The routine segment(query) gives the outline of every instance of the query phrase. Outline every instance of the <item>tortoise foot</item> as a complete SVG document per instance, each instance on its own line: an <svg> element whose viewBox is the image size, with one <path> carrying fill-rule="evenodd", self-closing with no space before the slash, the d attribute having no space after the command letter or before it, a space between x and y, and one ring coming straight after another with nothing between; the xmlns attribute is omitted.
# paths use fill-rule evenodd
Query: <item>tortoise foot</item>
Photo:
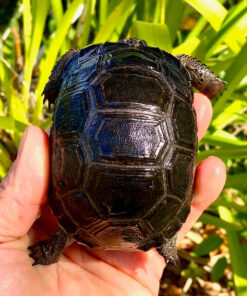
<svg viewBox="0 0 247 296"><path fill-rule="evenodd" d="M176 234L174 237L168 240L159 247L155 248L158 252L164 259L166 263L166 264L170 263L176 267L178 269L180 268L180 264L179 259L177 254L176 241L176 236L177 238Z"/></svg>
<svg viewBox="0 0 247 296"><path fill-rule="evenodd" d="M62 230L60 230L54 234L51 238L43 241L41 241L36 244L32 246L29 246L28 249L30 252L29 256L34 260L33 264L31 265L48 265L57 262L65 247L65 245L68 239L68 235Z"/></svg>

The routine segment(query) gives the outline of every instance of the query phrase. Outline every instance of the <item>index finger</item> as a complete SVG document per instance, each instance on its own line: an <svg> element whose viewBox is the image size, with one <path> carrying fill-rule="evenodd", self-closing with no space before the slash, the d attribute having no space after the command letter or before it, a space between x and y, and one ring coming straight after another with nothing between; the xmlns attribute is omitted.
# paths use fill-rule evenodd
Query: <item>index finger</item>
<svg viewBox="0 0 247 296"><path fill-rule="evenodd" d="M196 113L198 130L198 141L203 137L210 123L212 116L213 111L212 110L212 105L209 99L204 95L199 93L195 93L194 96L194 101L193 105L195 109Z"/></svg>

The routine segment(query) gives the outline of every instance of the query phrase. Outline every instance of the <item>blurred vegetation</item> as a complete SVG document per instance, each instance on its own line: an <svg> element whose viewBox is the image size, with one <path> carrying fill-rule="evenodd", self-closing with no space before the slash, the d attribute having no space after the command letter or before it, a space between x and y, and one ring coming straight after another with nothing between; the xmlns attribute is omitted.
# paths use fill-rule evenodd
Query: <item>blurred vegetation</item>
<svg viewBox="0 0 247 296"><path fill-rule="evenodd" d="M247 44L246 40L247 30L247 1L221 0L127 0L36 0L10 1L4 0L1 4L0 13L0 156L0 178L4 177L16 155L21 136L27 125L34 124L47 128L51 123L51 113L43 103L42 92L57 58L71 48L81 48L90 43L99 43L107 41L115 41L127 37L135 37L146 40L148 45L159 47L174 54L184 53L198 58L228 83L228 87L221 97L213 101L214 115L209 129L199 145L198 162L213 154L223 159L227 165L228 175L225 190L215 203L199 218L203 223L213 225L225 230L230 253L230 261L236 295L247 295L247 155ZM222 240L210 236L207 243L196 248L197 256L210 253L209 243L216 249ZM215 267L213 277L217 279L228 265L223 258Z"/></svg>

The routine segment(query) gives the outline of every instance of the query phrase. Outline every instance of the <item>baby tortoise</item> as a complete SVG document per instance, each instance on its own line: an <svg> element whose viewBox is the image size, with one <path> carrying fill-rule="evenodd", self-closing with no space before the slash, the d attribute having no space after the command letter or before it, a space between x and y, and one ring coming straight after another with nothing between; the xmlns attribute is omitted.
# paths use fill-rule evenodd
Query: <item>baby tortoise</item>
<svg viewBox="0 0 247 296"><path fill-rule="evenodd" d="M48 240L42 241L29 248L34 264L49 264L57 262L68 241L72 239L91 248L131 251L138 249L146 251L154 247L166 260L176 263L177 259L175 243L177 233L189 214L193 188L197 142L197 128L195 112L193 106L192 85L210 98L222 93L224 82L198 61L186 55L174 56L157 48L147 46L146 42L138 39L125 39L118 42L92 45L81 50L73 49L64 54L54 68L44 91L45 100L55 104L51 132L51 193L49 197L49 204L60 225L60 230Z"/></svg>

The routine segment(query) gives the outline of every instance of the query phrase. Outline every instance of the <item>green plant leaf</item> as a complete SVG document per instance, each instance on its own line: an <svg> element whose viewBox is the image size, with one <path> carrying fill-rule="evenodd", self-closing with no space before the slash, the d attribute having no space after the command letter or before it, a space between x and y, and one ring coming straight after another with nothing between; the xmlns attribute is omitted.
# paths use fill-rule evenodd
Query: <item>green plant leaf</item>
<svg viewBox="0 0 247 296"><path fill-rule="evenodd" d="M244 5L245 4L239 12L233 17L229 17L224 23L219 31L214 36L210 41L208 45L207 51L207 55L208 57L212 55L216 47L223 41L228 38L233 36L242 43L242 46L245 42L245 38L241 31L236 27L236 26L245 15L246 17L247 9L247 4L245 1ZM238 38L235 37L237 36Z"/></svg>
<svg viewBox="0 0 247 296"><path fill-rule="evenodd" d="M247 158L247 150L244 146L243 148L239 147L237 150L237 148L227 149L226 148L222 149L212 149L203 151L199 151L197 158L198 163L199 162L209 157L210 156L216 156L224 160L232 158L232 159L236 159Z"/></svg>
<svg viewBox="0 0 247 296"><path fill-rule="evenodd" d="M105 21L107 17L108 9L108 0L99 0L99 21L100 25L104 25L103 24Z"/></svg>
<svg viewBox="0 0 247 296"><path fill-rule="evenodd" d="M5 146L0 143L0 155L1 163L3 171L4 172L10 168L12 162L11 159L9 151L8 151Z"/></svg>
<svg viewBox="0 0 247 296"><path fill-rule="evenodd" d="M232 230L226 229L227 233L227 237L230 253L231 263L232 265L234 282L236 290L237 295L244 296L246 295L247 287L247 277L246 279L247 271L247 267L245 257L246 259L245 254L244 255L245 250L241 245L239 239L238 233L237 232ZM231 211L225 207L219 206L218 208L220 217L224 221L230 222L230 223L234 220Z"/></svg>
<svg viewBox="0 0 247 296"><path fill-rule="evenodd" d="M224 272L227 267L228 266L227 261L225 257L222 257L221 259L220 257L214 265L211 274L211 280L215 282L217 282L224 276Z"/></svg>
<svg viewBox="0 0 247 296"><path fill-rule="evenodd" d="M62 0L50 0L51 2L52 12L54 16L55 22L56 20L56 24L58 27L61 23L63 15L63 7Z"/></svg>
<svg viewBox="0 0 247 296"><path fill-rule="evenodd" d="M222 196L220 196L213 204L213 206L223 206L228 208L229 209L233 209L238 212L241 213L247 214L247 206L245 205L239 205L234 202L227 201L222 198ZM227 179L229 179L229 177L231 177L231 175L230 176L228 174ZM233 186L233 187L241 189L237 186ZM231 187L229 186L225 185L227 186L225 187ZM242 175L240 174L236 174L237 175ZM235 174L234 175L232 175L233 176L235 176ZM241 177L240 178L241 180ZM246 181L246 178L245 179ZM243 179L242 180L243 182Z"/></svg>
<svg viewBox="0 0 247 296"><path fill-rule="evenodd" d="M200 216L199 221L200 221L205 224L213 225L219 228L223 228L229 230L237 231L241 231L246 228L243 228L239 223L235 222L227 222L215 216L208 214L204 213Z"/></svg>
<svg viewBox="0 0 247 296"><path fill-rule="evenodd" d="M0 116L0 129L4 130L8 130L15 131L23 132L27 126L27 124L25 124L22 122L16 120L12 117L6 116Z"/></svg>
<svg viewBox="0 0 247 296"><path fill-rule="evenodd" d="M132 26L131 35L131 37L138 38L146 41L149 46L158 47L169 52L171 52L172 47L171 44L170 36L169 31L167 25L163 24L155 24L147 22L139 21L135 21Z"/></svg>
<svg viewBox="0 0 247 296"><path fill-rule="evenodd" d="M84 8L83 17L80 18L78 23L77 26L77 43L80 48L81 48L85 47L88 43L89 36L90 32L91 23L93 15L95 9L96 1L94 0L87 0L89 1L85 1L85 6Z"/></svg>
<svg viewBox="0 0 247 296"><path fill-rule="evenodd" d="M30 0L23 0L23 22L24 36L25 56L25 60L28 60L29 58L30 47L31 43L32 27L32 23L33 21L31 11L31 5Z"/></svg>
<svg viewBox="0 0 247 296"><path fill-rule="evenodd" d="M193 253L198 256L203 256L208 254L212 251L213 251L218 248L221 244L222 243L222 239L216 234L211 234L198 245L194 248Z"/></svg>
<svg viewBox="0 0 247 296"><path fill-rule="evenodd" d="M227 188L238 188L240 190L247 190L247 173L240 173L236 174L236 173L232 175L228 175L227 178L225 186Z"/></svg>
<svg viewBox="0 0 247 296"><path fill-rule="evenodd" d="M185 0L185 1L196 9L200 14L204 16L216 31L218 31L219 30L224 19L227 14L227 10L221 5L219 1L215 0Z"/></svg>
<svg viewBox="0 0 247 296"><path fill-rule="evenodd" d="M49 0L45 0L41 1L37 0L33 0L32 3L33 4L32 11L32 19L31 17L32 22L30 24L30 13L28 10L26 13L28 16L23 20L28 22L24 27L32 26L32 31L31 40L26 43L27 48L25 48L25 56L24 77L25 83L23 87L24 106L27 112L28 107L29 93L32 75L32 71L35 64L43 35L44 29L49 7ZM29 10L31 8L27 5L24 9ZM27 32L30 33L30 29L26 29ZM38 17L34 16L38 15Z"/></svg>
<svg viewBox="0 0 247 296"><path fill-rule="evenodd" d="M61 22L64 26L61 26L57 29L54 37L51 41L49 47L46 52L46 58L41 62L40 67L40 73L41 73L36 91L36 99L37 97L36 103L33 114L33 124L39 124L40 117L42 110L42 101L41 94L43 91L45 84L48 80L48 78L54 65L59 51L66 35L69 29L75 13L81 4L81 0L74 0L70 5L68 9L63 16Z"/></svg>
<svg viewBox="0 0 247 296"><path fill-rule="evenodd" d="M123 0L118 6L114 8L114 9L108 17L105 22L101 27L94 40L94 43L102 43L110 39L114 31L118 26L120 18L122 20L120 21L126 20L132 12L136 5L136 4L135 0Z"/></svg>
<svg viewBox="0 0 247 296"><path fill-rule="evenodd" d="M238 149L239 147L243 147L247 148L247 142L242 140L239 140L239 138L224 130L217 129L214 133L210 134L209 132L206 133L201 141L200 140L200 145L201 145L206 143L210 145L219 146L222 148L234 148Z"/></svg>
<svg viewBox="0 0 247 296"><path fill-rule="evenodd" d="M215 0L184 0L192 6L205 17L214 29L214 30L219 31L223 22L223 21L227 15L227 11L226 9L219 1ZM231 36L226 36L225 40L233 52L237 53L240 49L240 47L237 40Z"/></svg>
<svg viewBox="0 0 247 296"><path fill-rule="evenodd" d="M245 107L246 103L241 100L235 99L231 104L224 108L220 114L217 115L219 116L215 116L215 118L211 124L211 125L215 127L213 128L222 129L233 122L237 118L240 113ZM217 106L215 105L216 106L215 109L217 109Z"/></svg>
<svg viewBox="0 0 247 296"><path fill-rule="evenodd" d="M191 278L195 280L198 277L202 277L203 275L203 270L197 263L192 260L189 265L189 268L182 270L181 273L182 276L187 278Z"/></svg>
<svg viewBox="0 0 247 296"><path fill-rule="evenodd" d="M177 36L177 33L183 17L186 4L183 0L177 0L175 1L167 1L166 16L166 24L169 29L170 37L172 43L174 42Z"/></svg>
<svg viewBox="0 0 247 296"><path fill-rule="evenodd" d="M173 55L183 54L192 55L193 53L200 44L200 39L196 37L193 37L189 39L186 39L186 41L176 47L172 50Z"/></svg>
<svg viewBox="0 0 247 296"><path fill-rule="evenodd" d="M237 87L245 75L246 77L247 69L247 62L246 58L247 46L247 41L238 54L234 59L224 78L224 79L228 84L227 89L223 94L221 98L214 104L214 116L213 125L216 127L220 125L217 122L217 117L222 115L218 115L223 109L224 111L225 104L226 102Z"/></svg>

